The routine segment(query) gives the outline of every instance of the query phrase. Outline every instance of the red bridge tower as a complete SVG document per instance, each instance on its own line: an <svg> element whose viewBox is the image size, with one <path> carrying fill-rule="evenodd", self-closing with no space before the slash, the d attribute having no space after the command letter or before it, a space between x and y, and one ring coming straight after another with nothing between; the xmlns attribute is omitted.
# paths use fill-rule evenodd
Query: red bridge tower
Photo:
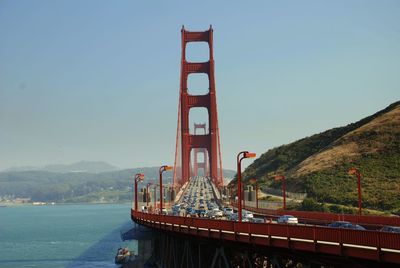
<svg viewBox="0 0 400 268"><path fill-rule="evenodd" d="M199 166L197 162L197 152L201 151L205 152L204 163L207 163L207 154L209 161L209 175L215 184L219 186L223 185L222 166L218 122L216 96L214 70L213 47L213 30L211 26L208 31L200 32L191 32L186 30L182 26L181 35L182 50L181 65L180 92L176 146L174 176L174 183L184 184L190 178L191 170L196 174L198 170ZM189 129L189 110L196 107L202 107L207 109L208 113L208 125L209 129L208 134L190 134ZM186 59L186 44L190 42L207 42L209 46L209 61L205 62L188 62ZM187 82L189 75L194 73L204 73L208 75L209 92L204 95L189 95ZM195 167L191 169L191 156L192 148L194 151L194 161Z"/></svg>

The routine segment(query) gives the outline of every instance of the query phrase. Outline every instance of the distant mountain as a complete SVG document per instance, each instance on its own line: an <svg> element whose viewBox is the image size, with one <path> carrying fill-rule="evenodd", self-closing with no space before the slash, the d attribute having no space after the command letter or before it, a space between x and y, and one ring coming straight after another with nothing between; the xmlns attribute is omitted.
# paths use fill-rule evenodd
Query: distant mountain
<svg viewBox="0 0 400 268"><path fill-rule="evenodd" d="M79 162L74 163L67 165L49 165L44 167L43 169L44 171L55 172L65 173L72 172L98 173L118 170L120 169L112 165L102 161L81 161Z"/></svg>
<svg viewBox="0 0 400 268"><path fill-rule="evenodd" d="M234 177L236 173L236 171L231 170L223 169L224 182L226 183L230 181L233 177L234 179Z"/></svg>
<svg viewBox="0 0 400 268"><path fill-rule="evenodd" d="M243 173L244 180L255 177L263 184L267 184L273 187L279 188L281 183L273 180L273 174L285 174L287 179L287 188L291 191L306 192L314 201L357 206L357 187L356 180L348 175L347 171L351 167L357 167L363 175L362 182L363 206L374 209L400 212L400 102L396 102L384 109L355 123L325 131L289 144L280 146L270 150L263 154L250 165Z"/></svg>
<svg viewBox="0 0 400 268"><path fill-rule="evenodd" d="M115 171L120 169L116 167L103 161L80 161L75 163L69 164L55 164L49 165L42 167L34 167L30 166L20 167L15 167L5 170L5 172L26 171L43 171L63 173L77 172L92 173L98 173L110 171Z"/></svg>
<svg viewBox="0 0 400 268"><path fill-rule="evenodd" d="M21 166L17 167L14 167L8 168L0 172L13 172L30 171L39 170L40 168L32 166Z"/></svg>

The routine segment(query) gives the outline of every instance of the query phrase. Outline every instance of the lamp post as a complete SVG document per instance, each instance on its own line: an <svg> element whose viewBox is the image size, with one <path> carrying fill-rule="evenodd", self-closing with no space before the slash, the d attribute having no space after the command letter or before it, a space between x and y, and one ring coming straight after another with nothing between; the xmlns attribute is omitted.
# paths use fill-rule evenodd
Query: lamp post
<svg viewBox="0 0 400 268"><path fill-rule="evenodd" d="M169 185L168 189L169 187L168 193L169 191L169 200L170 206L173 201L173 186Z"/></svg>
<svg viewBox="0 0 400 268"><path fill-rule="evenodd" d="M228 201L231 206L232 203L232 191L231 186L229 187L228 185Z"/></svg>
<svg viewBox="0 0 400 268"><path fill-rule="evenodd" d="M283 203L283 209L286 210L286 187L285 176L283 175L276 175L275 178L275 180L282 180L282 187Z"/></svg>
<svg viewBox="0 0 400 268"><path fill-rule="evenodd" d="M233 205L235 200L234 201L234 196L233 185L229 188L230 194L230 204Z"/></svg>
<svg viewBox="0 0 400 268"><path fill-rule="evenodd" d="M231 195L231 204L234 205L235 205L236 199L235 201L234 189L233 184L231 188L230 187Z"/></svg>
<svg viewBox="0 0 400 268"><path fill-rule="evenodd" d="M146 188L146 197L147 207L149 207L149 200L150 196L149 191L149 186L153 185L151 184L153 183L147 183Z"/></svg>
<svg viewBox="0 0 400 268"><path fill-rule="evenodd" d="M362 202L361 185L361 174L358 169L353 167L354 168L350 168L348 172L349 175L355 175L357 177L358 189L358 214L361 215L362 211Z"/></svg>
<svg viewBox="0 0 400 268"><path fill-rule="evenodd" d="M243 193L242 191L243 199L243 207L245 210L246 206L246 200L245 189L245 185L246 184L242 183L242 189Z"/></svg>
<svg viewBox="0 0 400 268"><path fill-rule="evenodd" d="M163 194L162 177L162 173L165 171L172 170L172 167L170 166L164 165L160 167L159 172L159 177L160 193L160 209L159 214L162 214L163 202Z"/></svg>
<svg viewBox="0 0 400 268"><path fill-rule="evenodd" d="M241 161L246 158L252 158L256 157L256 154L255 153L251 153L247 151L241 151L237 156L237 171L238 183L237 181L238 189L238 221L241 222L242 220L242 198L241 194L242 196L241 190L242 192L241 177Z"/></svg>
<svg viewBox="0 0 400 268"><path fill-rule="evenodd" d="M259 188L258 187L258 182L256 182L256 208L258 209L259 208L258 193Z"/></svg>
<svg viewBox="0 0 400 268"><path fill-rule="evenodd" d="M157 192L157 184L154 184L154 211L155 213L157 202L157 196L156 198Z"/></svg>
<svg viewBox="0 0 400 268"><path fill-rule="evenodd" d="M255 191L256 191L255 195L256 199L256 207L258 210L258 182L256 178L253 178L248 181L252 184L255 184L256 188Z"/></svg>
<svg viewBox="0 0 400 268"><path fill-rule="evenodd" d="M136 174L135 175L134 181L135 185L135 210L137 213L138 208L137 191L137 185L138 181L143 181L144 177L144 174L140 173Z"/></svg>

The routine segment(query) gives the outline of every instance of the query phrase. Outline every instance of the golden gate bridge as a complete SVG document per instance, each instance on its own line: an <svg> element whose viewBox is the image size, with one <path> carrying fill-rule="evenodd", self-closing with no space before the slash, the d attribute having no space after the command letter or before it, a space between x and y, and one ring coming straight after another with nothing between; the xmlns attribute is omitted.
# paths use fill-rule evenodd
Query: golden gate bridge
<svg viewBox="0 0 400 268"><path fill-rule="evenodd" d="M223 187L222 159L220 146L214 69L213 46L213 30L211 26L207 31L188 31L182 26L181 35L182 52L178 117L175 159L173 170L173 186L175 194L170 194L170 201L167 205L163 204L164 198L162 173L173 166L162 166L159 173L160 201L151 208L147 207L139 209L137 197L137 183L143 180L143 174L138 174L135 178L135 205L131 212L131 217L134 222L151 230L151 256L147 263L152 263L158 267L400 267L400 234L378 231L381 226L400 226L400 217L371 216L367 215L353 215L300 211L288 211L284 208L276 210L245 206L242 196L241 169L240 164L243 159L254 157L252 153L245 151L239 153L237 161L238 169L238 197L236 201L231 193L227 204L221 197L221 191L227 192ZM219 207L231 205L236 212L237 218L222 217L218 219L197 216L201 213L188 213L184 203L192 203L204 216L209 212L201 207L215 203ZM209 47L209 60L205 62L189 62L186 58L186 45L190 42L207 42ZM208 93L203 95L191 95L188 86L188 76L195 73L207 74L209 87ZM194 124L194 133L189 133L189 109L199 107L206 108L208 112L208 124ZM368 230L360 230L328 227L326 224L335 221L346 221L365 225ZM276 218L289 214L298 218L299 224L276 223ZM269 220L263 222L245 221L243 214L244 209L253 213L256 218ZM165 207L171 208L173 203L176 209L174 214ZM147 189L145 198L148 206L149 193ZM200 168L205 177L198 177ZM203 161L199 161L198 154L202 154ZM196 130L201 130L201 135Z"/></svg>

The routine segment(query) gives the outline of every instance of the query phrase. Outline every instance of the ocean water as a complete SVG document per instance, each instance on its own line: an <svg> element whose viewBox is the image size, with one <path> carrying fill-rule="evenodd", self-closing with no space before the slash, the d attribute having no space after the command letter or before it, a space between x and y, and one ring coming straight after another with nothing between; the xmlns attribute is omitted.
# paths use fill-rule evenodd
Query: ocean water
<svg viewBox="0 0 400 268"><path fill-rule="evenodd" d="M114 257L119 246L127 246L137 252L137 245L136 241L121 242L120 233L135 227L130 218L130 204L109 204L93 205L83 204L79 205L26 206L0 207L0 268L28 267L51 268L65 267L69 268L82 267L86 268L97 267L119 267L114 264Z"/></svg>

